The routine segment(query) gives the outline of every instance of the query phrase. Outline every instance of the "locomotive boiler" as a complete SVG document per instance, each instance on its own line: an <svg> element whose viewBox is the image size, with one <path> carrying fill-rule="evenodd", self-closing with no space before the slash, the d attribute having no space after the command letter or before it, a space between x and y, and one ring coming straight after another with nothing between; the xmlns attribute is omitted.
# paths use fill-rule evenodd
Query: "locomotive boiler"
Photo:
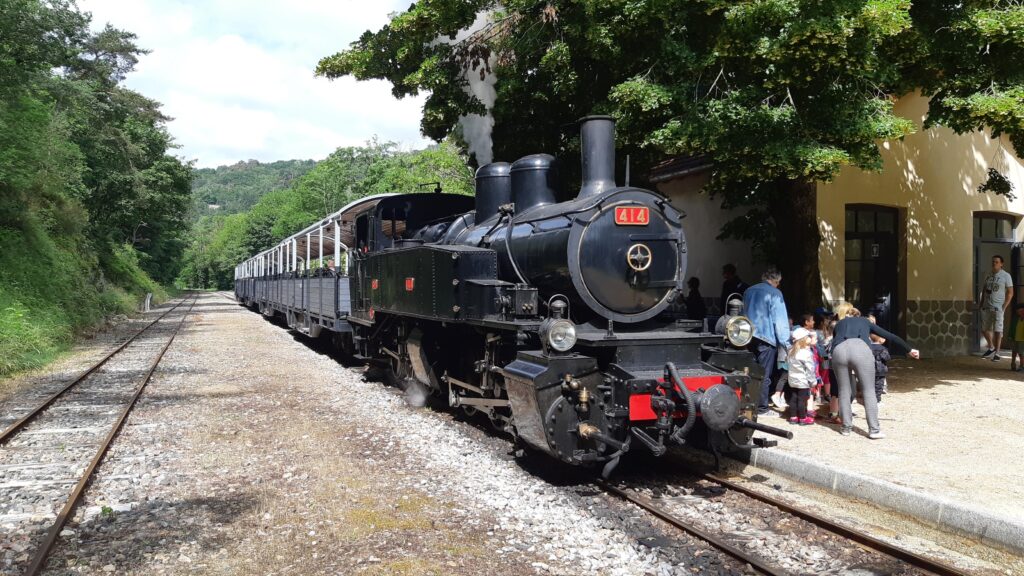
<svg viewBox="0 0 1024 576"><path fill-rule="evenodd" d="M683 289L688 249L681 212L658 192L615 183L614 120L594 115L581 120L582 185L572 199L561 201L554 159L545 153L483 166L477 172L475 198L446 194L394 194L360 200L241 265L235 279L237 298L269 315L284 315L291 327L316 337L327 330L344 350L356 358L384 365L413 401L434 399L471 414L481 413L520 442L571 464L602 465L607 476L625 453L639 448L661 456L670 445L694 444L717 452L749 448L755 428L787 438L789 433L756 423L755 404L760 380L751 377L752 359L744 347L753 335L752 323L740 316L731 320L726 335L709 333L703 322L677 319L669 312Z"/></svg>

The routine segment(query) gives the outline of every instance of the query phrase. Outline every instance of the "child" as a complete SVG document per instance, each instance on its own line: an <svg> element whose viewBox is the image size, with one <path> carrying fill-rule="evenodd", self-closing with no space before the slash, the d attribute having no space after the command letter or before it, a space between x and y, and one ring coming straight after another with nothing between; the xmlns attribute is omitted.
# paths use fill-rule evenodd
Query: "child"
<svg viewBox="0 0 1024 576"><path fill-rule="evenodd" d="M1016 312L1011 329L1013 338L1010 370L1018 372L1024 371L1024 357L1021 356L1024 351L1024 304L1017 304L1015 310ZM1016 360L1022 362L1018 365Z"/></svg>
<svg viewBox="0 0 1024 576"><path fill-rule="evenodd" d="M874 357L875 369L875 390L876 402L880 405L882 395L887 393L886 378L888 371L888 362L892 359L888 349L881 343L877 342L873 342L869 346Z"/></svg>
<svg viewBox="0 0 1024 576"><path fill-rule="evenodd" d="M790 404L795 414L788 419L791 424L809 425L814 423L814 418L807 415L807 408L811 389L815 386L817 379L815 371L813 354L811 350L813 343L813 334L805 328L799 327L792 332L793 344L788 354L789 374L788 386L791 394Z"/></svg>

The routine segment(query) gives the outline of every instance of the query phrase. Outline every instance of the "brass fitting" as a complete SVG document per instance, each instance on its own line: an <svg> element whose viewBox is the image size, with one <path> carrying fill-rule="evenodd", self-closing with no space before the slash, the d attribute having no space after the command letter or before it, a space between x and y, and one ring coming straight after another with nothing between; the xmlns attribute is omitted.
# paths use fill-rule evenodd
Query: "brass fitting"
<svg viewBox="0 0 1024 576"><path fill-rule="evenodd" d="M578 427L578 432L580 437L586 439L591 437L600 433L600 429L591 424L587 423L580 423Z"/></svg>
<svg viewBox="0 0 1024 576"><path fill-rule="evenodd" d="M579 389L578 396L579 403L582 405L588 405L590 400L589 396L589 392L587 388L583 387Z"/></svg>

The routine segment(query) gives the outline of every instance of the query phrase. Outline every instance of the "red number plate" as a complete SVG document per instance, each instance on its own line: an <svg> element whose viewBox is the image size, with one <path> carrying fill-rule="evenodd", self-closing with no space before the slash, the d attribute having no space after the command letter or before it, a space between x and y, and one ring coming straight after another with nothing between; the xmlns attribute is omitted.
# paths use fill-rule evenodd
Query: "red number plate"
<svg viewBox="0 0 1024 576"><path fill-rule="evenodd" d="M649 207L625 206L615 207L615 223L618 225L632 225L643 226L649 223Z"/></svg>

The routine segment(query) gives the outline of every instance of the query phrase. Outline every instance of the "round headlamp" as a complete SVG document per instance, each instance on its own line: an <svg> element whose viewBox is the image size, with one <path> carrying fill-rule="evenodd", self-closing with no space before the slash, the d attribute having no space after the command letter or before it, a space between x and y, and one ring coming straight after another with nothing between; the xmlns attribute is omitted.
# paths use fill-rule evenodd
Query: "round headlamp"
<svg viewBox="0 0 1024 576"><path fill-rule="evenodd" d="M565 319L558 319L551 322L546 332L545 338L549 346L556 351L561 352L565 352L571 349L575 345L577 338L575 325L569 320Z"/></svg>
<svg viewBox="0 0 1024 576"><path fill-rule="evenodd" d="M752 323L746 316L735 316L726 321L725 331L725 335L730 344L736 347L744 347L750 343L753 338L754 332L754 328Z"/></svg>

